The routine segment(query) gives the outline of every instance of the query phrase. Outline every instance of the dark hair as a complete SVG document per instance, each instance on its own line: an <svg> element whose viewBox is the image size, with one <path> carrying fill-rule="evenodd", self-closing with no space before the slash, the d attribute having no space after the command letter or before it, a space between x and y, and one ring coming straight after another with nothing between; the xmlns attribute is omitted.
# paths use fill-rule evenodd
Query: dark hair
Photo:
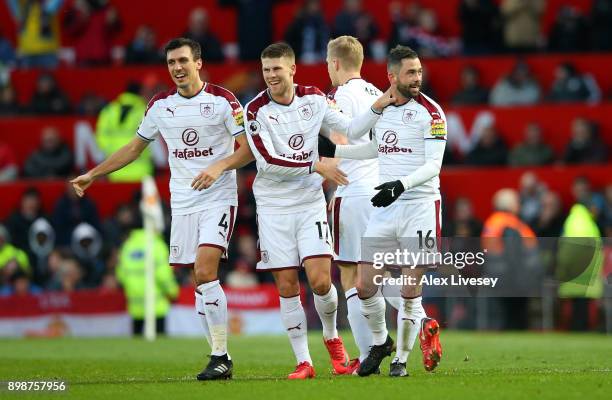
<svg viewBox="0 0 612 400"><path fill-rule="evenodd" d="M136 95L140 94L142 88L140 83L132 80L127 83L125 91Z"/></svg>
<svg viewBox="0 0 612 400"><path fill-rule="evenodd" d="M402 60L407 58L410 59L414 59L418 58L418 54L413 50L409 47L400 45L398 45L389 51L387 65L387 70L401 65Z"/></svg>
<svg viewBox="0 0 612 400"><path fill-rule="evenodd" d="M22 198L29 197L35 197L39 198L41 197L41 193L40 192L37 188L33 187L29 187L23 192L22 197Z"/></svg>
<svg viewBox="0 0 612 400"><path fill-rule="evenodd" d="M181 38L176 38L169 41L164 48L164 53L167 57L168 52L182 47L187 45L191 50L193 57L194 61L202 58L202 54L201 47L199 43L191 39L187 38L179 37Z"/></svg>
<svg viewBox="0 0 612 400"><path fill-rule="evenodd" d="M287 57L295 60L295 54L293 50L290 45L284 42L278 42L270 45L265 48L261 53L261 58L274 58Z"/></svg>

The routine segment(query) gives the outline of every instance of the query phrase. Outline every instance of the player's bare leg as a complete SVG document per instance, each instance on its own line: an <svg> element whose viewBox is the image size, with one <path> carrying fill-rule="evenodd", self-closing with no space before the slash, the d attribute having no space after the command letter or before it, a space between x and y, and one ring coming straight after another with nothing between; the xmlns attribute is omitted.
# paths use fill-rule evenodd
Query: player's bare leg
<svg viewBox="0 0 612 400"><path fill-rule="evenodd" d="M293 269L272 271L280 298L280 302L281 320L287 332L297 362L297 366L294 372L288 375L288 379L306 379L315 377L315 373L311 357L309 352L307 338L307 325L306 316L300 298L300 289L297 270Z"/></svg>
<svg viewBox="0 0 612 400"><path fill-rule="evenodd" d="M377 269L371 264L360 264L358 268L358 284L357 289L361 304L361 312L367 320L368 325L372 334L372 346L367 357L361 364L358 373L361 376L367 376L377 372L383 359L391 354L395 348L394 342L389 335L386 325L385 316L385 301L383 297L378 294L378 287L375 283L375 277L383 275L384 270Z"/></svg>
<svg viewBox="0 0 612 400"><path fill-rule="evenodd" d="M197 253L194 268L194 272L197 288L202 297L203 313L209 329L211 340L211 360L203 371L197 376L198 380L228 379L232 377L233 364L227 352L227 299L218 279L218 268L222 253L220 248L208 246L199 246Z"/></svg>
<svg viewBox="0 0 612 400"><path fill-rule="evenodd" d="M428 318L422 305L422 287L419 283L426 270L425 268L417 268L413 269L405 268L403 274L414 278L415 285L403 285L401 292L401 306L398 313L397 323L398 325L398 346L396 356L391 365L390 376L407 376L406 365L408 357L413 347L418 334L421 342L421 349L423 353L423 363L427 371L431 371L437 366L442 354L442 350L439 340L439 325L434 319Z"/></svg>
<svg viewBox="0 0 612 400"><path fill-rule="evenodd" d="M308 280L313 293L315 306L323 327L323 340L330 356L335 374L346 374L350 359L344 347L342 339L339 337L336 324L337 320L337 316L338 300L336 288L331 281L331 259L327 256L322 257L308 258L303 261Z"/></svg>
<svg viewBox="0 0 612 400"><path fill-rule="evenodd" d="M360 364L368 355L372 341L372 335L368 326L367 321L361 312L360 307L360 301L357 292L357 264L337 264L340 268L340 276L341 282L346 298L348 313L348 319L353 336L360 352L359 358L351 360L346 372L352 374L358 369Z"/></svg>

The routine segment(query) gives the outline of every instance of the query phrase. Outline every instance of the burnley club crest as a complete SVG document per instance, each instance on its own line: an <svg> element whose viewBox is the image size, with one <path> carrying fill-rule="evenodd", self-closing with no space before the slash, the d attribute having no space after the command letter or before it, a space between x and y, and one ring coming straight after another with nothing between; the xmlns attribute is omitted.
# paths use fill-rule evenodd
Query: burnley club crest
<svg viewBox="0 0 612 400"><path fill-rule="evenodd" d="M214 103L200 103L200 109L201 115L206 118L207 118L211 117L214 113Z"/></svg>

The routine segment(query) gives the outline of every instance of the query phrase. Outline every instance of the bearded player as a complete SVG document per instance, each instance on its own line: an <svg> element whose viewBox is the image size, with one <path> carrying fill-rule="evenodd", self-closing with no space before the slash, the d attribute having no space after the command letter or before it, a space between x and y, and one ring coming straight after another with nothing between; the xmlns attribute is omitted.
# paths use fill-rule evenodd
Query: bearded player
<svg viewBox="0 0 612 400"><path fill-rule="evenodd" d="M374 188L379 191L370 201L375 208L370 217L364 237L391 240L400 248L407 248L414 252L425 251L435 252L439 241L441 212L439 184L439 177L446 141L446 118L440 106L419 90L422 80L422 67L417 54L407 46L397 46L389 52L387 67L392 95L396 100L394 106L386 108L374 128L374 136L369 143L354 145L334 145L329 141L322 141L319 149L320 155L352 159L364 159L379 158L379 185ZM439 326L436 320L427 317L422 305L422 286L405 284L401 289L401 303L399 308L397 353L391 364L390 373L392 377L407 376L406 363L418 334L420 338L424 366L427 371L433 370L438 364L442 355L442 350L439 340ZM362 261L359 266L357 291L361 302L361 311L366 318L373 337L373 346L358 370L359 376L367 376L377 371L383 359L395 351L395 345L388 333L385 320L385 301L378 293L375 277L381 275L381 270L373 269L371 255L362 255ZM418 283L428 265L420 263L413 265L402 265L402 274L411 277ZM418 236L425 245L425 249L415 247L415 240Z"/></svg>

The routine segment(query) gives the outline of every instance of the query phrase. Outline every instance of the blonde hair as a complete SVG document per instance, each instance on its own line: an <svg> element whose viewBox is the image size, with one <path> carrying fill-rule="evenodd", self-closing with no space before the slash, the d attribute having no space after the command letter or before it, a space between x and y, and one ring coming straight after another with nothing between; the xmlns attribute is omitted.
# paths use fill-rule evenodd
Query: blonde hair
<svg viewBox="0 0 612 400"><path fill-rule="evenodd" d="M360 71L364 58L363 45L354 37L344 35L329 41L327 50L329 58L336 58L342 61L343 69Z"/></svg>

